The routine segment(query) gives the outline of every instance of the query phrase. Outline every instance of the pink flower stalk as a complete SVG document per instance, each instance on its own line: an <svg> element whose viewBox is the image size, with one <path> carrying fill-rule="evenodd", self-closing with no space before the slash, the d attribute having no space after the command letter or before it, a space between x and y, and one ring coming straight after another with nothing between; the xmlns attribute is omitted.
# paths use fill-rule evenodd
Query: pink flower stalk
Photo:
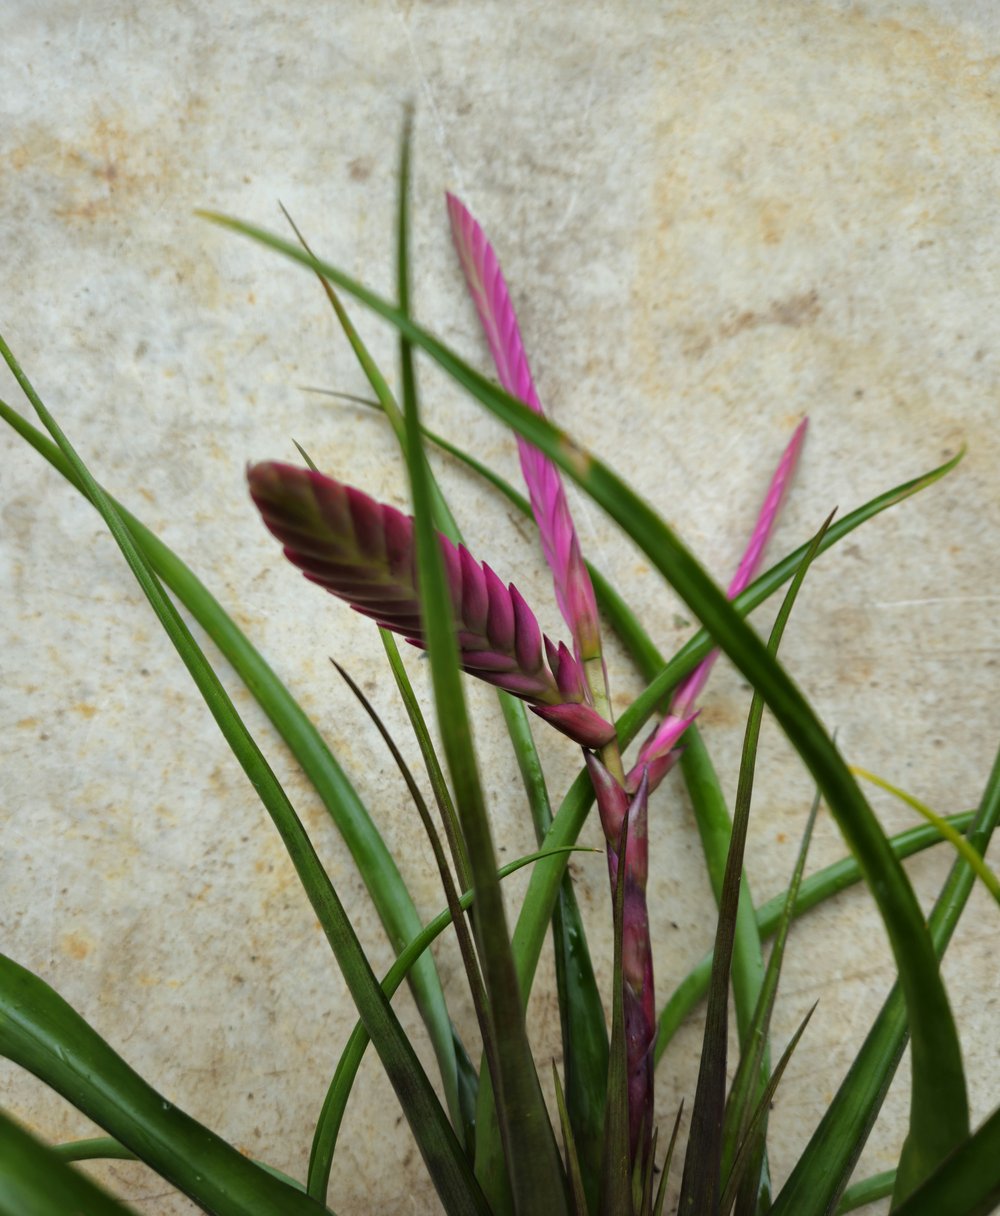
<svg viewBox="0 0 1000 1216"><path fill-rule="evenodd" d="M557 603L573 637L578 658L586 662L601 654L596 598L584 563L560 474L554 464L534 446L518 436L520 460L544 554L553 575ZM475 218L453 194L446 195L453 240L503 388L539 414L544 414L532 377L514 309L496 254Z"/></svg>
<svg viewBox="0 0 1000 1216"><path fill-rule="evenodd" d="M311 580L417 646L424 645L417 580L413 519L355 489L311 470L272 462L255 465L247 471L251 495L269 529L284 546L285 555ZM537 714L584 747L603 747L615 738L614 727L586 703L584 676L579 664L564 644L556 645L542 635L536 617L513 585L505 586L488 565L479 563L467 550L438 535L452 599L461 666L466 671L525 700Z"/></svg>
<svg viewBox="0 0 1000 1216"><path fill-rule="evenodd" d="M646 892L648 864L647 804L650 781L641 779L631 798L621 782L622 766L616 740L598 756L585 754L606 839L612 895L620 878L624 883L623 916L622 989L625 1019L631 1157L634 1163L647 1161L653 1122L653 1048L656 1032L654 987ZM521 465L546 560L552 570L557 601L574 638L576 654L590 678L589 693L600 707L610 702L601 654L596 599L581 553L560 474L554 464L532 445L518 438ZM503 387L539 414L543 412L531 375L509 292L496 256L478 223L457 198L447 195L454 242ZM625 858L617 856L625 815L630 819ZM663 761L654 757L650 769L658 774Z"/></svg>
<svg viewBox="0 0 1000 1216"><path fill-rule="evenodd" d="M631 797L592 752L585 755L606 839L610 883L613 896L621 874L624 880L623 905L622 976L627 1068L631 1159L645 1159L653 1126L653 1052L657 1030L653 971L646 888L648 876L648 810L649 779L644 775ZM618 855L622 826L628 816L628 831L624 859Z"/></svg>
<svg viewBox="0 0 1000 1216"><path fill-rule="evenodd" d="M704 686L719 655L718 649L713 649L702 661L675 689L668 714L640 750L638 761L626 778L626 787L631 790L636 789L644 771L648 768L651 788L656 788L679 754L676 745L684 731L697 714L694 705ZM766 545L791 482L805 436L808 423L807 417L798 425L781 458L771 481L749 543L727 591L728 599L735 599L750 584L760 565Z"/></svg>

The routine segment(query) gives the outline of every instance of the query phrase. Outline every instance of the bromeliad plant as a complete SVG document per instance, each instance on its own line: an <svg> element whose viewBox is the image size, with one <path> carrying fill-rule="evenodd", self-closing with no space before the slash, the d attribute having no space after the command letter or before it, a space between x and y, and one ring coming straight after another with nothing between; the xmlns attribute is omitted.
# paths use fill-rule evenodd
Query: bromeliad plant
<svg viewBox="0 0 1000 1216"><path fill-rule="evenodd" d="M304 1184L249 1159L156 1094L51 988L9 959L0 960L0 1050L50 1084L106 1129L109 1138L48 1149L5 1116L0 1144L0 1214L125 1211L67 1162L98 1156L138 1156L206 1211L236 1216L326 1213L331 1165L354 1079L369 1040L379 1053L448 1216L651 1216L664 1211L681 1114L654 1103L654 1071L677 1028L704 994L708 999L703 1048L676 1208L689 1216L822 1216L890 1195L898 1216L974 1216L1000 1203L1000 1111L970 1133L962 1059L938 964L978 873L998 897L1000 887L981 859L1000 814L1000 756L976 810L886 839L847 764L775 656L797 592L811 562L867 519L937 481L957 458L833 522L761 576L756 576L805 437L804 420L789 439L734 580L724 595L659 517L607 467L544 418L503 274L483 231L459 200L447 197L454 243L499 376L499 388L418 325L410 314L407 236L408 139L400 170L398 304L390 304L298 245L219 216L214 219L281 252L317 274L403 451L412 489L412 517L314 469L269 462L249 468L249 491L265 523L306 577L375 621L419 744L444 835L373 706L342 670L398 762L433 846L448 909L423 927L390 852L324 741L251 644L178 557L100 488L1 340L0 348L53 441L1 402L0 413L99 510L279 831L348 984L359 1014L319 1114ZM789 1177L772 1183L766 1146L767 1111L805 1022L773 1064L768 1028L791 920L825 897L860 879L868 883L892 943L898 979L849 1073ZM673 767L679 767L697 815L719 912L714 951L657 1011L646 895L650 798ZM355 857L398 958L380 984L294 810L164 589L170 589L214 639L299 759ZM424 453L431 442L475 467L535 521L569 640L551 641L520 593L465 548ZM755 907L742 866L763 707L769 707L816 781L817 793L787 893ZM668 662L621 599L583 559L561 476L566 473L616 520L703 623L703 629ZM459 673L463 671L495 686L520 769L540 851L499 871ZM419 348L516 433L529 502L468 455L422 428L413 350ZM729 814L696 723L698 697L721 650L741 669L754 688L735 803ZM607 924L614 941L610 1034L566 860L595 801L604 835L610 884ZM910 1130L895 1172L847 1186L909 1035L912 1050ZM553 1065L553 1125L523 1016L543 941L552 932L563 1045L562 1073ZM477 1066L452 1021L428 945L450 925L458 937L484 1056ZM581 773L553 814L525 707L582 748ZM353 295L399 330L402 408L352 325L336 289ZM945 836L960 850L948 881L926 923L899 861ZM612 715L599 609L620 635L650 684L617 722ZM851 848L851 859L804 879L807 842L822 797ZM388 1002L404 978L410 984L439 1067L438 1089L429 1080ZM433 743L393 634L428 652L443 760ZM745 613L789 583L767 646L744 622ZM531 864L527 894L510 933L501 885L506 872ZM732 984L740 1057L727 1090L728 1005ZM655 714L663 715L629 764L625 751ZM771 935L775 943L765 969L761 943ZM673 1126L662 1149L657 1121Z"/></svg>

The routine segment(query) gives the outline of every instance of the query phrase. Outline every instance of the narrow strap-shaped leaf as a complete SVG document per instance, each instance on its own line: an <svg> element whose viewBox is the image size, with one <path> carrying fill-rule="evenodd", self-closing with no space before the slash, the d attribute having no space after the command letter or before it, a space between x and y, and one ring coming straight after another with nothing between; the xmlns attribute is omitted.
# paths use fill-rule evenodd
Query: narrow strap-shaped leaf
<svg viewBox="0 0 1000 1216"><path fill-rule="evenodd" d="M728 997L732 957L759 736L764 704L760 691L754 691L746 727L734 810L732 830L721 894L703 1044L678 1211L683 1216L718 1216L722 1182L723 1134L728 1036ZM814 538L785 595L771 631L766 652L774 658L801 584L829 523L829 518Z"/></svg>
<svg viewBox="0 0 1000 1216"><path fill-rule="evenodd" d="M879 1013L851 1067L775 1201L771 1216L831 1216L850 1178L903 1053L907 1034L907 1009L898 981ZM928 925L938 959L944 954L974 884L974 872L961 857L954 864L929 917ZM982 857L1000 820L1000 753L998 749L979 807L966 837Z"/></svg>
<svg viewBox="0 0 1000 1216"><path fill-rule="evenodd" d="M707 991L713 954L709 951L679 984L666 1002L659 1016L655 1058L658 1063L676 1031ZM821 903L863 881L859 866L852 856L830 864L804 880L792 908L792 918L797 919ZM894 853L901 860L942 842L943 837L932 825L910 828L888 839ZM778 931L787 891L760 905L756 911L758 930L763 941ZM946 818L954 830L965 831L973 821L976 812L967 811Z"/></svg>
<svg viewBox="0 0 1000 1216"><path fill-rule="evenodd" d="M308 1171L308 1192L313 1195L326 1194L338 1135L357 1073L370 1040L363 1022L359 1020L355 1025L342 1052L326 1095L314 1135ZM381 982L386 997L391 998L406 978L408 973L442 932L452 923L451 911L445 908L422 929L399 953ZM502 879L530 864L536 864L553 856L552 850L544 849L522 857L501 867L497 877ZM459 898L460 907L466 912L472 905L474 897L472 890L467 890ZM558 852L597 852L572 846Z"/></svg>
<svg viewBox="0 0 1000 1216"><path fill-rule="evenodd" d="M553 577L557 603L574 640L578 656L587 664L599 658L601 652L598 615L594 592L582 556L561 476L553 463L535 447L518 436L521 466L544 554ZM533 380L514 308L497 256L479 223L455 195L446 195L453 240L503 388L539 414L544 413Z"/></svg>
<svg viewBox="0 0 1000 1216"><path fill-rule="evenodd" d="M583 1146L583 1182L588 1194L596 1194L598 1150L602 1126L608 1043L603 1010L593 971L582 920L567 875L552 920L558 996L572 1118L579 1143ZM498 688L498 698L536 823L543 814L547 831L551 816L545 780L522 703ZM389 421L405 457L407 447L404 418L388 384L327 279L317 276L378 400L373 406L382 410ZM415 700L400 686L443 814L460 879L465 883L468 874L463 844L451 827L455 813ZM457 1063L471 1081L464 1094L466 1102L477 1096L470 1121L479 1125L481 1159L500 1159L499 1129L492 1135L497 1120L488 1076L480 1090L478 1077L460 1046L456 1051ZM437 528L455 544L461 543L461 533L432 472L428 468L433 512ZM303 234L284 212L304 249L311 253ZM405 680L405 672L397 662L393 667L398 681Z"/></svg>
<svg viewBox="0 0 1000 1216"><path fill-rule="evenodd" d="M122 1160L137 1161L141 1159L113 1137L104 1136L60 1143L50 1146L52 1151L61 1161L72 1162L91 1160ZM255 1160L254 1164L289 1187L305 1194L307 1189L302 1183L265 1162Z"/></svg>
<svg viewBox="0 0 1000 1216"><path fill-rule="evenodd" d="M110 499L149 565L214 642L268 716L313 785L351 853L394 950L398 950L418 932L422 923L398 867L354 788L316 728L268 664L200 580L177 555L116 500ZM415 1000L431 1039L453 1115L460 1121L455 1043L441 985L432 956L426 955L408 975ZM0 416L86 498L86 490L64 454L47 438L5 402L0 401Z"/></svg>
<svg viewBox="0 0 1000 1216"><path fill-rule="evenodd" d="M689 552L650 507L590 452L486 379L404 313L330 264L305 256L299 249L264 231L218 215L208 216L327 276L403 332L490 411L548 455L595 499L625 530L669 582L764 699L818 783L841 830L860 863L887 929L905 997L912 1036L911 1072L912 1082L911 1128L921 1140L927 1161L940 1160L968 1133L968 1103L955 1023L937 967L935 954L913 890L889 848L877 820L809 704ZM556 895L554 889L546 908L546 924Z"/></svg>
<svg viewBox="0 0 1000 1216"><path fill-rule="evenodd" d="M779 982L786 944L820 801L818 793L811 806L775 938L747 1035L731 1087L725 1115L722 1172L724 1180L731 1174L737 1147L746 1139L753 1105L757 1078L762 1065L767 1073L766 1051L771 1019ZM762 1118L766 1125L766 1112Z"/></svg>
<svg viewBox="0 0 1000 1216"><path fill-rule="evenodd" d="M552 918L552 935L565 1076L564 1096L582 1183L589 1207L596 1211L606 1098L609 1043L604 1009L571 876L567 873L563 879ZM529 797L537 841L541 844L551 827L552 813L537 751L529 745L530 731L522 714L520 720L507 723L524 784ZM522 731L529 735L529 739L521 739Z"/></svg>
<svg viewBox="0 0 1000 1216"><path fill-rule="evenodd" d="M112 1137L100 1136L50 1145L52 1152L62 1160L68 1162L101 1159L137 1160L136 1155Z"/></svg>
<svg viewBox="0 0 1000 1216"><path fill-rule="evenodd" d="M326 1207L278 1180L170 1102L142 1079L70 1005L42 980L7 957L0 955L0 1053L40 1078L136 1154L175 1187L216 1216L245 1216L249 1210L264 1216L321 1216Z"/></svg>
<svg viewBox="0 0 1000 1216"><path fill-rule="evenodd" d="M681 1123L683 1112L683 1100L678 1108L666 1154L661 1169L661 1175L653 1210L653 1216L662 1216L665 1201L668 1179Z"/></svg>
<svg viewBox="0 0 1000 1216"><path fill-rule="evenodd" d="M452 920L469 985L470 993L486 1055L495 1059L496 1047L488 1014L487 1000L470 931L461 914L457 891L442 842L420 788L387 727L367 697L346 670L338 664L334 663L339 673L363 707L387 746L401 775L420 818L433 853ZM475 1144L466 1143L467 1150ZM389 636L383 630L383 639Z"/></svg>
<svg viewBox="0 0 1000 1216"><path fill-rule="evenodd" d="M836 1216L844 1216L858 1208L866 1206L891 1195L897 1171L891 1169L865 1179L846 1188L836 1210Z"/></svg>
<svg viewBox="0 0 1000 1216"><path fill-rule="evenodd" d="M83 1173L73 1170L54 1149L42 1143L0 1109L0 1216L65 1216L69 1213L84 1213L88 1216L134 1216L134 1210L111 1197Z"/></svg>
<svg viewBox="0 0 1000 1216"><path fill-rule="evenodd" d="M732 822L719 780L700 731L693 725L685 734L685 746L679 765L692 806L706 864L709 880L717 905L721 903L728 854L732 837ZM760 992L765 969L760 935L755 918L753 895L745 870L741 877L735 930L731 979L740 1045L747 1044L753 1014Z"/></svg>
<svg viewBox="0 0 1000 1216"><path fill-rule="evenodd" d="M561 1164L529 1047L493 847L459 669L458 649L453 628L454 609L438 533L434 529L429 481L422 439L414 370L406 345L410 336L403 332L402 391L407 440L407 462L413 502L420 608L426 634L438 724L468 852L475 893L473 921L499 1059L499 1073L493 1080L516 1216L568 1216ZM399 280L406 280L409 128L403 138L400 178L399 238Z"/></svg>
<svg viewBox="0 0 1000 1216"><path fill-rule="evenodd" d="M966 1140L903 1202L893 1209L893 1216L969 1216L989 1216L1000 1204L1000 1107L988 1119Z"/></svg>
<svg viewBox="0 0 1000 1216"><path fill-rule="evenodd" d="M582 921L568 874L564 879L552 922L560 1016L567 1073L566 1083L577 1142L582 1146L583 1182L586 1192L596 1197L600 1138L602 1134L608 1044L604 1013L592 966ZM552 817L544 777L522 703L498 689L498 698L535 820L547 829ZM403 416L386 381L328 281L318 277L378 401L359 401L384 411L405 455L407 445ZM450 818L455 814L415 700L408 698L407 705L445 821L460 876L467 874L460 840L451 841ZM500 1155L498 1130L492 1146L488 1129L496 1124L488 1076L480 1092L478 1077L459 1045L456 1062L470 1082L463 1094L467 1103L478 1090L481 1157ZM461 543L460 531L429 469L435 524L455 545ZM304 250L311 252L301 232L285 212ZM406 675L399 664L394 669L398 681ZM531 506L524 500L524 509L530 516ZM383 631L383 642L391 636Z"/></svg>
<svg viewBox="0 0 1000 1216"><path fill-rule="evenodd" d="M470 886L469 867L457 813L425 719L392 633L386 630L380 630L380 637L394 680L413 730L442 820L459 883L464 889Z"/></svg>
<svg viewBox="0 0 1000 1216"><path fill-rule="evenodd" d="M731 1174L724 1187L719 1211L727 1216L741 1189L753 1156L758 1151L764 1132L768 1112L784 1072L819 1002L812 1005L803 1018L759 1097L756 1106L750 1115L745 1135L736 1152ZM748 1216L758 1209L759 1194L757 1186L753 1185L749 1191L744 1208L737 1216Z"/></svg>
<svg viewBox="0 0 1000 1216"><path fill-rule="evenodd" d="M979 855L962 834L949 824L947 820L918 799L899 787L859 766L851 766L852 772L898 798L934 826L943 838L949 842L962 856L996 902L1000 904L1000 879Z"/></svg>
<svg viewBox="0 0 1000 1216"><path fill-rule="evenodd" d="M585 1194L576 1142L567 1107L565 1094L554 1059L552 1065L552 1073L561 1128L567 1169L567 1175L573 1208L573 1216L589 1216L590 1208Z"/></svg>
<svg viewBox="0 0 1000 1216"><path fill-rule="evenodd" d="M298 816L211 667L122 520L24 374L1 336L0 353L75 473L85 493L102 516L157 617L188 670L226 740L247 775L275 825L338 962L359 1011L364 1018L447 1212L483 1216L485 1201L438 1100L414 1050L380 988L343 907Z"/></svg>

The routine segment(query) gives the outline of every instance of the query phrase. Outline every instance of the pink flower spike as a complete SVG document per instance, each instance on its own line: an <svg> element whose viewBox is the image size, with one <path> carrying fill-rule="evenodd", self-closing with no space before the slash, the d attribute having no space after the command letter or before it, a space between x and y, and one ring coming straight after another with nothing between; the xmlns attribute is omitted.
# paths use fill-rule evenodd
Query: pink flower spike
<svg viewBox="0 0 1000 1216"><path fill-rule="evenodd" d="M424 644L415 555L412 518L356 489L311 470L270 462L248 469L249 489L267 527L283 545L285 555L311 581L420 648ZM519 592L464 549L438 535L452 601L460 662L466 671L531 703L550 722L583 747L602 747L614 738L614 727L585 701L583 679L577 661L563 644L557 646L541 634L537 619Z"/></svg>
<svg viewBox="0 0 1000 1216"><path fill-rule="evenodd" d="M791 482L808 426L808 418L804 418L796 429L781 458L771 481L749 543L727 591L728 599L733 600L746 589L758 571L764 551ZM681 717L689 714L708 679L719 652L714 649L676 688L671 704L671 713Z"/></svg>
<svg viewBox="0 0 1000 1216"><path fill-rule="evenodd" d="M573 637L577 654L584 661L600 655L599 625L595 596L581 553L561 478L554 464L537 449L518 436L520 460L544 554L553 575L557 603ZM541 415L543 411L532 377L514 309L496 254L477 221L455 195L446 195L453 240L503 388Z"/></svg>

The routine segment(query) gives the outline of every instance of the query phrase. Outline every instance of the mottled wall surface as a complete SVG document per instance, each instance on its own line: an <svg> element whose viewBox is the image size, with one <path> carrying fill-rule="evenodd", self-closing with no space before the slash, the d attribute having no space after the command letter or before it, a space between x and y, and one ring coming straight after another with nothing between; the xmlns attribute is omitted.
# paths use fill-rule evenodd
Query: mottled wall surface
<svg viewBox="0 0 1000 1216"><path fill-rule="evenodd" d="M722 580L735 562L772 465L799 417L811 415L811 432L774 552L802 541L835 504L844 510L968 447L960 469L945 482L861 530L810 574L783 650L788 665L854 762L878 771L944 812L976 803L1000 734L1000 602L994 578L1000 534L998 462L1000 20L990 3L617 4L343 3L314 6L21 2L5 5L0 108L0 326L37 386L99 478L198 571L317 719L397 855L422 913L443 903L418 823L388 756L327 661L346 662L401 739L408 732L369 624L301 583L254 517L242 481L248 458L293 458L292 436L326 469L402 506L406 489L394 444L377 417L301 391L308 384L363 394L365 385L315 283L299 270L193 216L211 206L281 230L280 198L320 252L383 292L392 292L394 169L403 102L417 101L413 263L420 320L485 367L485 352L448 243L443 189L460 191L495 239L514 293L544 401L560 422L632 479ZM353 1021L349 999L277 837L94 513L14 435L0 433L0 847L2 948L53 983L163 1093L251 1153L301 1177L325 1084ZM887 990L887 947L871 902L854 891L796 928L775 1024L781 1041L818 996L820 1006L779 1091L773 1118L775 1174L787 1172ZM392 1092L373 1058L362 1068L329 1197L339 1213L437 1211ZM664 996L709 943L713 914L690 810L675 778L654 799L650 893L659 987ZM975 1116L998 1102L996 908L976 895L945 966L965 1049ZM790 871L812 790L785 742L765 728L748 865L759 899L779 890ZM475 551L519 585L551 631L560 632L546 576L525 525L476 480L444 461L439 472ZM223 675L303 816L379 970L391 958L345 846L246 693ZM690 634L688 614L598 511L572 495L587 553L624 588L666 650ZM513 477L517 468L510 437L430 367L420 367L428 421ZM470 689L499 838L509 859L533 841L490 694ZM701 725L731 794L749 693L724 663L706 693ZM36 1082L4 1067L1 1101L50 1140L88 1134L89 1124ZM140 1166L117 1163L97 1171L139 1211L173 1216L193 1209ZM601 975L611 967L604 863L582 856L573 863ZM692 1025L660 1068L660 1120L693 1088L699 1039ZM907 1100L900 1080L860 1169L886 1168L901 1136ZM573 746L539 731L555 796L576 772ZM555 999L539 994L531 1010L541 1060L559 1051ZM438 957L462 1029L474 1027L455 951L446 942ZM932 900L949 861L942 849L910 867L919 898ZM396 368L393 335L356 309L364 333L387 370ZM821 819L812 865L844 852L834 824ZM639 685L615 647L610 662L621 709ZM889 830L909 825L911 813L881 795L873 799ZM420 1025L405 993L396 1004L408 1030ZM6 373L2 395L22 404Z"/></svg>

